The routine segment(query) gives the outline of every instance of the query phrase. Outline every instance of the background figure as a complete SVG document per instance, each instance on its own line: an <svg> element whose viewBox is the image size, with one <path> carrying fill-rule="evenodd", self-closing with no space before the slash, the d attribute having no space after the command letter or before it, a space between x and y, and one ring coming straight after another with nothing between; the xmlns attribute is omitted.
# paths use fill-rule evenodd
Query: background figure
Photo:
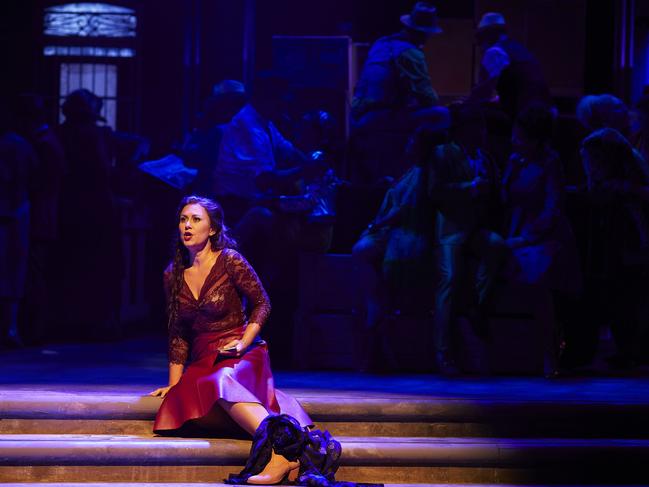
<svg viewBox="0 0 649 487"><path fill-rule="evenodd" d="M32 179L38 169L36 156L29 143L10 128L8 112L4 107L2 107L0 131L0 347L19 347L23 345L18 328L18 318L19 304L24 295L27 272L30 232L30 194Z"/></svg>
<svg viewBox="0 0 649 487"><path fill-rule="evenodd" d="M288 191L299 180L308 161L307 157L280 133L273 121L285 111L290 95L289 85L286 80L265 73L259 75L255 80L249 102L236 114L224 132L217 165L214 172L216 184L215 191L226 209L231 226L235 225L248 210L256 205L267 191Z"/></svg>
<svg viewBox="0 0 649 487"><path fill-rule="evenodd" d="M649 223L647 208L646 190L649 186L649 178L637 163L638 159L628 141L618 132L608 127L594 132L583 141L581 153L592 203L592 224L595 231L590 232L590 246L587 258L593 280L588 318L599 324L610 324L617 350L616 356L610 357L610 364L615 367L628 367L647 358L647 345L649 341L649 311L646 306L649 293Z"/></svg>
<svg viewBox="0 0 649 487"><path fill-rule="evenodd" d="M431 205L427 198L425 187L431 150L438 134L426 128L419 128L410 140L406 156L414 164L387 192L376 217L368 226L352 249L353 257L359 262L361 270L361 287L365 301L364 332L363 342L364 346L363 368L370 370L384 369L394 369L396 364L388 363L390 346L384 342L384 328L386 313L398 294L416 294L431 281L432 269L426 257L430 255L429 243L432 229Z"/></svg>
<svg viewBox="0 0 649 487"><path fill-rule="evenodd" d="M418 2L411 13L400 18L404 28L400 33L381 38L373 44L354 91L351 114L353 129L358 132L374 132L389 131L410 133L419 125L425 123L434 124L440 128L448 127L448 111L438 106L438 97L432 86L424 55L421 47L431 35L441 32L437 24L436 9L426 2Z"/></svg>
<svg viewBox="0 0 649 487"><path fill-rule="evenodd" d="M180 151L180 156L188 166L198 169L198 174L192 185L188 188L190 192L209 196L213 196L215 191L214 171L218 161L221 140L226 127L231 120L246 104L247 98L244 85L240 82L235 80L223 80L213 86L211 94L205 101L195 129L189 134Z"/></svg>
<svg viewBox="0 0 649 487"><path fill-rule="evenodd" d="M516 120L512 137L513 153L504 172L502 187L502 196L505 212L504 238L510 253L504 275L512 282L538 286L558 292L563 296L576 297L581 291L581 274L575 238L564 210L564 185L561 165L557 155L549 146L553 130L553 113L545 106L533 105L523 111ZM551 330L546 349L545 373L550 376L556 372L558 365L558 339L556 330ZM553 323L555 317L551 315L547 318Z"/></svg>
<svg viewBox="0 0 649 487"><path fill-rule="evenodd" d="M290 211L290 198L304 195L309 183L323 176L328 168L322 161L310 159L279 132L274 121L284 114L291 99L291 92L287 81L270 73L261 73L254 81L249 102L234 117L224 132L217 166L215 170L216 192L223 206L230 225L242 249L265 281L275 305L272 319L283 325L272 328L277 352L275 363L289 363L293 316L297 297L297 255L299 250L327 251L331 236L331 225L309 225L308 212Z"/></svg>
<svg viewBox="0 0 649 487"><path fill-rule="evenodd" d="M649 162L649 88L645 88L645 92L635 105L635 111L637 126L630 139L630 140L637 151L638 150L645 160Z"/></svg>
<svg viewBox="0 0 649 487"><path fill-rule="evenodd" d="M58 132L64 148L68 169L64 179L61 197L61 237L56 259L58 266L57 273L61 276L60 299L57 317L67 327L77 335L81 333L104 337L109 333L114 333L118 318L122 268L120 224L111 181L115 147L110 127L96 125L100 120L101 100L88 90L83 89L72 92L67 96L62 108L65 119Z"/></svg>
<svg viewBox="0 0 649 487"><path fill-rule="evenodd" d="M590 133L602 128L608 127L616 130L625 136L629 133L630 123L629 110L622 100L610 94L603 94L601 95L588 95L583 97L579 102L576 109L576 114L577 118L583 127Z"/></svg>
<svg viewBox="0 0 649 487"><path fill-rule="evenodd" d="M478 85L474 87L470 96L470 101L489 101L494 100L496 95L501 108L513 121L524 108L533 103L551 104L550 94L539 63L535 56L521 44L508 36L504 17L501 13L490 12L483 15L477 27L476 38L477 42L483 49Z"/></svg>
<svg viewBox="0 0 649 487"><path fill-rule="evenodd" d="M621 136L628 139L631 131L631 127L629 110L622 100L609 94L589 95L582 98L579 103L576 110L577 118L585 129L591 134L601 129L608 128L615 130ZM629 190L633 191L639 196L649 202L649 196L645 190L644 181L649 179L649 162L637 147L632 144L633 168L628 167L628 160L621 167L625 167L625 171L630 171L626 182L630 185ZM591 168L590 177L599 177L593 173L598 168ZM642 139L636 134L636 140L640 143ZM623 179L617 178L618 183ZM601 168L608 167L602 164ZM611 132L603 132L609 134Z"/></svg>
<svg viewBox="0 0 649 487"><path fill-rule="evenodd" d="M433 153L433 160L428 187L436 209L435 233L434 238L437 273L437 281L434 299L435 304L433 322L434 330L436 362L439 371L444 374L455 374L457 370L451 347L452 326L460 309L471 315L473 327L484 336L484 313L493 282L500 268L504 249L502 239L490 229L494 196L497 192L498 174L496 167L481 149L484 139L484 123L480 109L471 105L457 107L453 112L453 142L436 147ZM477 258L479 262L476 274L469 281L472 285L465 288L478 294L472 300L461 296L463 287L460 283L467 273L468 255Z"/></svg>
<svg viewBox="0 0 649 487"><path fill-rule="evenodd" d="M14 118L18 132L32 145L38 159L38 170L32 174L30 188L30 229L29 262L24 304L21 314L23 326L23 336L29 343L38 343L52 336L54 329L51 314L52 307L51 288L54 284L52 260L59 236L59 208L61 188L66 168L63 148L55 132L46 121L43 100L39 95L26 94L17 98L14 110Z"/></svg>

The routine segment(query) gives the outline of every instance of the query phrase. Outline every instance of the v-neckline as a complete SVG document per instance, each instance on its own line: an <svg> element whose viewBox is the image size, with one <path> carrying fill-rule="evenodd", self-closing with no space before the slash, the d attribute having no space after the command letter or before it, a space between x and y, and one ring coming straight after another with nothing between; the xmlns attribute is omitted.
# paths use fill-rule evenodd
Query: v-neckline
<svg viewBox="0 0 649 487"><path fill-rule="evenodd" d="M184 270L183 273L183 283L187 288L191 297L192 297L195 302L198 302L202 296L205 285L212 274L215 268L217 263L221 257L223 250L221 249L219 253L215 259L213 264L200 287L199 290L198 296L195 296L185 277Z"/></svg>

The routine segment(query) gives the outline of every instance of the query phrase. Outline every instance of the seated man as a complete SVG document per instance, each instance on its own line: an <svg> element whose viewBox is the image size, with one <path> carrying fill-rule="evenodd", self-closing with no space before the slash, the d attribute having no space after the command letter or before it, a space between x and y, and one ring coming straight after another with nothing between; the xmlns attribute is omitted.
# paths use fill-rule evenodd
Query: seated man
<svg viewBox="0 0 649 487"><path fill-rule="evenodd" d="M273 250L268 245L274 246L280 255L288 248L299 247L299 242L294 241L301 236L301 219L294 215L284 215L279 209L280 196L303 194L304 182L321 177L328 168L322 162L308 158L280 133L273 121L283 113L290 94L288 81L267 74L258 76L253 85L250 101L235 115L223 133L218 160L214 173L216 196L223 206L228 225L233 226L240 243L256 266L263 270L265 266L262 260L272 263Z"/></svg>
<svg viewBox="0 0 649 487"><path fill-rule="evenodd" d="M308 162L306 156L283 137L272 120L283 113L289 92L288 81L275 77L262 75L255 80L250 100L233 118L225 130L221 143L218 160L214 171L216 196L225 204L226 215L239 217L268 190L272 188L276 190L285 189L298 180ZM228 206L238 206L234 212ZM236 201L236 205L229 204Z"/></svg>
<svg viewBox="0 0 649 487"><path fill-rule="evenodd" d="M198 173L193 183L187 190L191 193L196 193L213 198L214 186L213 173L218 160L220 143L227 125L231 120L243 107L247 100L244 84L235 80L223 80L213 86L211 94L204 102L195 127L187 136L180 149L180 155L188 166L197 169Z"/></svg>
<svg viewBox="0 0 649 487"><path fill-rule="evenodd" d="M402 16L401 21L404 27L399 33L378 39L371 48L355 89L352 104L352 128L357 132L378 132L385 131L410 133L421 123L435 124L439 128L446 128L449 122L447 109L438 106L438 97L432 86L424 54L421 47L431 35L441 32L437 24L436 9L425 2L417 2L411 14Z"/></svg>

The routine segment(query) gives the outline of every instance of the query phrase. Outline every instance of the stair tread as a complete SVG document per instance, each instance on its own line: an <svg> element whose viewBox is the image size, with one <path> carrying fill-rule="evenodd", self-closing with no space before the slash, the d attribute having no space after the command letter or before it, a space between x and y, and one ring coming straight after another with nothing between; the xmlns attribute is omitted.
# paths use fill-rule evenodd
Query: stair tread
<svg viewBox="0 0 649 487"><path fill-rule="evenodd" d="M114 483L108 482L87 482L47 483L35 482L33 483L5 483L2 487L82 487L179 487L183 486L194 487L229 487L229 484L217 483L175 482L160 482L156 483L146 482L131 482L127 483L121 482ZM455 483L451 484L447 483L442 484L422 483L406 483L400 484L384 483L384 487L497 487L532 487L528 485L518 484L461 484ZM569 486L565 485L534 484L534 487L574 487L574 485ZM583 485L580 487L605 487L597 485ZM288 484L277 484L277 487L289 487ZM617 487L607 483L606 487Z"/></svg>
<svg viewBox="0 0 649 487"><path fill-rule="evenodd" d="M578 419L605 414L609 416L616 413L623 414L622 420L631 415L647 418L648 405L643 403L624 402L608 403L593 400L549 401L532 400L449 398L379 393L369 393L357 394L295 390L284 390L295 396L315 420L328 421L349 419L377 421L395 419L411 421L456 421L472 419L497 418L508 419L534 417L574 417ZM160 398L134 393L107 393L103 391L67 392L16 390L0 390L0 417L8 418L125 419L153 419L161 402Z"/></svg>
<svg viewBox="0 0 649 487"><path fill-rule="evenodd" d="M378 443L383 444L428 444L432 445L465 444L477 444L529 446L557 446L580 445L586 446L609 445L623 445L649 447L649 439L576 438L500 438L470 437L446 437L442 438L428 437L392 437L370 436L364 437L340 436L335 438L344 444ZM145 443L156 442L180 443L187 442L205 441L217 443L250 444L249 440L225 438L189 438L154 436L128 435L72 434L12 434L8 435L0 435L0 446L7 442L62 442L66 441L101 442L119 441L128 440Z"/></svg>
<svg viewBox="0 0 649 487"><path fill-rule="evenodd" d="M534 461L563 461L569 453L571 461L605 452L620 459L634 460L638 454L646 459L649 450L649 440L591 439L577 439L445 438L339 437L343 450L342 465L372 464L504 464ZM132 465L182 465L243 464L249 453L250 440L142 437L132 435L19 435L0 435L0 459L4 464L39 465L54 464L79 465L127 464Z"/></svg>

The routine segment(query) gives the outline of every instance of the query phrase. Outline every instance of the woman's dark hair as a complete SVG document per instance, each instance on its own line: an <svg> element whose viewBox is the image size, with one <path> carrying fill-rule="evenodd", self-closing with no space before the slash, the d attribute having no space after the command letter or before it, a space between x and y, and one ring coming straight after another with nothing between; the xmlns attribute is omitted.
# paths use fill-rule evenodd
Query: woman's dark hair
<svg viewBox="0 0 649 487"><path fill-rule="evenodd" d="M224 215L222 207L214 200L204 197L193 195L182 198L176 213L178 221L184 207L191 204L197 204L204 208L209 216L211 229L215 231L214 235L209 237L212 250L214 251L226 248L237 248L237 242L230 236L227 228L224 223ZM183 284L183 275L184 271L189 265L189 253L179 236L176 236L174 246L174 256L172 264L169 297L167 308L168 318L168 326L171 327L176 322L178 311L178 296Z"/></svg>
<svg viewBox="0 0 649 487"><path fill-rule="evenodd" d="M546 143L550 141L553 135L554 127L554 115L552 111L548 106L541 104L533 104L524 109L518 116L515 122L515 126L519 127L529 138L536 140L540 143Z"/></svg>

